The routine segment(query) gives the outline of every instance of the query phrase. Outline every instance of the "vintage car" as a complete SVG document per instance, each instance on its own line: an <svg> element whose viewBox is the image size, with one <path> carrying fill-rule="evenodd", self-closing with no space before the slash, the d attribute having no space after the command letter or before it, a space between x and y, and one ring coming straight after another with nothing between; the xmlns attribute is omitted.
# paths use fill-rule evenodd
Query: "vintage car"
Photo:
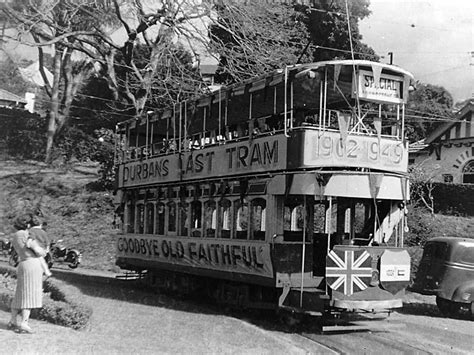
<svg viewBox="0 0 474 355"><path fill-rule="evenodd" d="M422 258L416 276L414 284L411 289L416 292L426 295L436 295L436 303L441 312L446 315L467 314L472 317L474 313L474 239L449 237L437 237L428 241L425 246Z"/></svg>

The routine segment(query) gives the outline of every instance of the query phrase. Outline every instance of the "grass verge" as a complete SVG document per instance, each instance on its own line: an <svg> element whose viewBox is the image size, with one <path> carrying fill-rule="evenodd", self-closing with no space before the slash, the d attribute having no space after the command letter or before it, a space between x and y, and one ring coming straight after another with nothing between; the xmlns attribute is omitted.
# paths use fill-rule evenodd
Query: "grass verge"
<svg viewBox="0 0 474 355"><path fill-rule="evenodd" d="M32 310L32 318L43 320L55 324L68 327L77 330L86 328L92 314L92 309L81 302L81 293L77 288L60 280L50 278L44 282L43 308ZM16 270L8 266L0 266L0 308L6 311L10 311L10 305L13 298L16 285Z"/></svg>

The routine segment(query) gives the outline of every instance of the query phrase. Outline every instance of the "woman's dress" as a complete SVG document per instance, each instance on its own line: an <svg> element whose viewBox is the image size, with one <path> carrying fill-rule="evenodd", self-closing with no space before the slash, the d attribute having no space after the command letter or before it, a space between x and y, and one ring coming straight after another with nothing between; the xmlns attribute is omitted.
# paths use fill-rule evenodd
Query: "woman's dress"
<svg viewBox="0 0 474 355"><path fill-rule="evenodd" d="M42 308L42 288L43 284L42 277L43 271L41 265L40 257L37 257L32 250L27 247L28 233L22 229L16 232L12 241L13 246L17 252L20 260L17 270L17 285L14 299L13 299L11 307L15 309L21 309Z"/></svg>

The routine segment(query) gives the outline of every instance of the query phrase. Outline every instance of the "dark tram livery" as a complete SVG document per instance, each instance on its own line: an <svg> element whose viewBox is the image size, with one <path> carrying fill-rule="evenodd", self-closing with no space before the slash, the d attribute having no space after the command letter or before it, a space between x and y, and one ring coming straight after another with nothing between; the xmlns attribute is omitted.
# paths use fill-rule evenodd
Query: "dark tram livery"
<svg viewBox="0 0 474 355"><path fill-rule="evenodd" d="M146 279L153 285L177 292L203 292L217 301L241 307L281 308L318 314L330 311L386 311L402 306L401 298L410 278L410 260L407 251L402 248L405 225L405 204L408 198L407 161L407 143L404 138L404 110L413 76L396 66L361 60L342 60L291 66L245 82L218 90L197 100L183 102L171 110L124 122L118 126L117 154L118 170L116 210L121 217L121 231L117 239L117 265L126 270L146 271Z"/></svg>

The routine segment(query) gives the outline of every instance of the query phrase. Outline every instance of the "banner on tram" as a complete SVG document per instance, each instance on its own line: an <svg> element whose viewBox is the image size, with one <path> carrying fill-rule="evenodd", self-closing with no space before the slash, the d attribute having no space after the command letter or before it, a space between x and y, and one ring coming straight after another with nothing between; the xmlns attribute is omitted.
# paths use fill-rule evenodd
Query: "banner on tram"
<svg viewBox="0 0 474 355"><path fill-rule="evenodd" d="M270 254L270 248L267 243L230 240L214 240L180 237L165 237L146 235L122 235L117 240L117 257L126 257L150 261L165 262L177 265L187 266L256 275L273 278L273 271Z"/></svg>

